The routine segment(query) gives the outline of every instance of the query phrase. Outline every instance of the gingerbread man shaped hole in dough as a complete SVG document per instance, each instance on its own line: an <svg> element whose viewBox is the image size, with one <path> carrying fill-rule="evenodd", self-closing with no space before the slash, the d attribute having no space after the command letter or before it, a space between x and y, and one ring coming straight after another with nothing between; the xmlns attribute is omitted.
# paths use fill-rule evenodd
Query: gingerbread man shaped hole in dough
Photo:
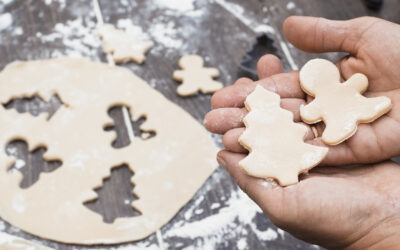
<svg viewBox="0 0 400 250"><path fill-rule="evenodd" d="M184 70L176 70L173 74L173 78L178 81L184 82L178 87L177 92L180 96L188 96L193 95L200 91L205 94L214 92L222 88L223 84L217 81L214 81L213 78L219 76L219 71L215 68L205 68L203 58L197 55L184 55L179 61L179 66Z"/></svg>
<svg viewBox="0 0 400 250"><path fill-rule="evenodd" d="M388 97L380 96L382 97L367 98L361 95L367 90L368 84L368 78L363 74L358 73L353 75L346 81L342 83L340 81L340 73L336 66L328 60L320 59L313 59L306 63L300 71L300 83L303 90L308 94L315 97L312 102L302 107L300 111L301 117L304 121L310 124L323 120L326 126L322 136L323 143L334 145L341 143L352 136L356 131L358 124L371 122L388 112L391 108L391 101Z"/></svg>

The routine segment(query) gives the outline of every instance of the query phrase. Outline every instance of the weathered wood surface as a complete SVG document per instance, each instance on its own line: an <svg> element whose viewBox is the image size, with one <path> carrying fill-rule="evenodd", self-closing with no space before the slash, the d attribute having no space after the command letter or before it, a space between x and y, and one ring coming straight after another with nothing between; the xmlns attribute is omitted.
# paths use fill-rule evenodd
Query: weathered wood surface
<svg viewBox="0 0 400 250"><path fill-rule="evenodd" d="M174 69L178 68L177 61L183 55L189 53L198 53L206 58L206 64L220 69L221 75L220 80L226 85L232 84L236 78L242 74L238 66L246 51L249 50L256 36L264 31L272 38L286 70L290 70L303 64L315 55L307 54L297 50L286 43L281 30L281 24L286 17L292 15L310 15L336 19L344 19L367 15L377 16L400 23L400 0L386 0L382 9L378 12L367 10L362 1L328 0L300 0L292 3L286 0L200 0L194 1L193 9L187 12L182 12L158 6L156 1L122 0L115 1L99 0L105 22L116 24L121 20L128 20L133 24L141 27L156 44L149 53L145 64L139 65L132 63L123 64L145 80L172 101L178 104L200 122L210 107L210 95L202 95L186 98L178 97L175 91L177 84L171 77ZM223 216L232 210L222 210L229 205L227 201L237 194L237 186L227 173L219 168L197 193L193 199L176 215L174 219L160 230L161 241L155 234L140 242L120 245L129 249L134 247L149 248L159 248L162 243L165 249L252 249L314 249L315 247L293 238L288 233L280 234L273 240L261 239L250 225L237 222L212 235L214 226L205 224L206 228L210 227L210 235L198 234L191 237L170 233L185 223L204 222L210 217ZM14 60L32 60L49 58L60 55L72 55L75 48L68 40L82 42L87 35L75 30L60 32L68 35L67 40L58 35L50 37L59 26L78 19L89 28L83 32L92 32L96 21L92 1L55 0L51 1L22 0L0 2L0 14L11 13L13 22L10 27L0 31L0 69ZM58 249L111 249L111 247L88 247L67 245L49 241L30 235L6 223L1 223L0 229L11 234L38 241L43 244ZM116 216L136 216L123 204L115 202L96 203L90 208L103 214L106 221L111 221ZM103 200L113 201L116 192L121 194L120 190L131 190L132 186L125 179L126 173L115 174L114 178L100 195ZM78 54L100 61L106 61L101 49L93 43L86 44L78 48ZM129 143L126 129L123 125L121 114L116 111L113 116L120 135L120 145L125 145ZM258 213L252 222L259 231L265 231L269 228L277 230L262 213ZM27 163L27 169L33 171L40 169L32 166L43 164L40 157L25 154L24 159ZM39 101L28 104L24 103L13 103L22 110L36 110L40 108L48 110L47 106ZM37 174L27 172L27 179L24 185L28 186L34 181ZM333 60L341 55L334 53L323 55ZM288 53L281 50L284 45L288 46ZM17 145L18 150L24 146Z"/></svg>

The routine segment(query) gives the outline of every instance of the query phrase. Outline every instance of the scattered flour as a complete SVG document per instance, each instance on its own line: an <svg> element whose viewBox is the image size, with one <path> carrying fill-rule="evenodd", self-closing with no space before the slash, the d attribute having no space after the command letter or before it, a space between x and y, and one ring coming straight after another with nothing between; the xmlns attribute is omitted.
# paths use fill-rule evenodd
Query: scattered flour
<svg viewBox="0 0 400 250"><path fill-rule="evenodd" d="M5 13L0 15L0 33L3 29L4 30L10 27L13 21L12 15L9 13Z"/></svg>
<svg viewBox="0 0 400 250"><path fill-rule="evenodd" d="M213 1L229 12L238 19L245 25L252 30L257 33L270 33L274 34L275 32L274 28L271 26L267 24L268 20L269 19L265 18L262 20L257 20L256 17L250 15L249 11L244 9L242 6L234 3L228 2L224 0L211 0ZM265 10L262 11L265 12Z"/></svg>
<svg viewBox="0 0 400 250"><path fill-rule="evenodd" d="M285 239L285 231L279 228L278 227L277 231L279 235L282 239Z"/></svg>
<svg viewBox="0 0 400 250"><path fill-rule="evenodd" d="M287 2L286 8L289 10L295 9L296 8L296 4L293 2L289 2L288 4Z"/></svg>
<svg viewBox="0 0 400 250"><path fill-rule="evenodd" d="M160 6L168 8L174 10L183 12L192 10L194 9L194 5L193 0L156 0L155 3Z"/></svg>
<svg viewBox="0 0 400 250"><path fill-rule="evenodd" d="M178 38L178 34L176 30L175 23L171 21L165 24L163 23L157 23L150 28L149 33L153 38L155 42L160 44L161 43L165 48L172 49L178 49L182 46L184 42L183 40Z"/></svg>
<svg viewBox="0 0 400 250"><path fill-rule="evenodd" d="M26 164L26 162L24 160L18 159L15 161L15 167L16 169L20 169L24 167Z"/></svg>
<svg viewBox="0 0 400 250"><path fill-rule="evenodd" d="M211 210L216 209L222 206L221 205L220 203L214 203L212 204L211 204L210 208Z"/></svg>
<svg viewBox="0 0 400 250"><path fill-rule="evenodd" d="M246 238L241 238L237 243L237 249L240 250L247 250L248 248L248 246Z"/></svg>
<svg viewBox="0 0 400 250"><path fill-rule="evenodd" d="M7 5L13 2L13 0L0 0L0 4Z"/></svg>
<svg viewBox="0 0 400 250"><path fill-rule="evenodd" d="M117 22L116 26L118 29L122 29L129 33L133 34L140 39L145 40L151 39L148 33L144 32L142 28L140 26L134 25L131 19L127 18L128 19L119 19Z"/></svg>
<svg viewBox="0 0 400 250"><path fill-rule="evenodd" d="M116 25L119 29L123 29L130 33L135 34L138 38L143 39L149 39L155 41L156 45L160 45L163 47L160 49L179 49L184 43L183 39L177 37L179 33L173 21L166 22L168 23L163 22L156 17L153 21L153 23L145 33L142 28L138 26L133 24L131 19L122 19L118 20Z"/></svg>
<svg viewBox="0 0 400 250"><path fill-rule="evenodd" d="M216 249L223 241L238 239L243 233L243 227L249 227L257 236L261 241L270 241L278 238L278 234L274 229L270 228L264 231L258 229L254 221L255 217L258 213L262 213L261 209L244 193L240 191L232 191L230 198L226 203L226 206L221 208L216 214L207 217L203 219L191 222L185 221L180 221L174 225L164 233L165 237L187 238L192 240L194 244L190 247L201 249ZM196 213L196 210L191 209L186 213ZM237 244L243 245L247 243L245 241ZM189 214L185 214L185 218L190 218ZM201 195L200 200L204 199ZM201 203L196 200L196 203ZM196 205L193 206L195 209Z"/></svg>
<svg viewBox="0 0 400 250"><path fill-rule="evenodd" d="M23 34L24 33L24 29L23 31L22 27L15 27L13 30L13 31L12 35L17 36L19 36Z"/></svg>
<svg viewBox="0 0 400 250"><path fill-rule="evenodd" d="M50 43L61 42L65 48L58 50L54 50L51 56L54 57L66 56L77 57L81 57L98 58L98 52L96 48L100 47L101 43L99 39L95 33L96 24L93 19L89 14L88 16L84 17L79 17L73 20L70 20L65 23L57 23L54 28L52 32L47 34L42 34L41 32L37 32L36 36L40 39L42 43Z"/></svg>
<svg viewBox="0 0 400 250"><path fill-rule="evenodd" d="M59 8L62 9L66 7L66 0L44 0L44 3L47 5L49 5L53 3L54 2L58 3L59 4Z"/></svg>
<svg viewBox="0 0 400 250"><path fill-rule="evenodd" d="M260 240L265 241L269 241L276 240L278 237L278 233L274 230L270 228L269 228L265 231L256 231L256 233Z"/></svg>

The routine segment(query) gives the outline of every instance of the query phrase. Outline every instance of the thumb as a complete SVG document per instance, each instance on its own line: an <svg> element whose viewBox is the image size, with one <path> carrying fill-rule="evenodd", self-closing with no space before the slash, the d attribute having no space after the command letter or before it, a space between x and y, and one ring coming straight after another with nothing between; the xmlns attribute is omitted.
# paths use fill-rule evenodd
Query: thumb
<svg viewBox="0 0 400 250"><path fill-rule="evenodd" d="M314 52L318 53L325 52L347 52L356 55L359 48L361 39L366 30L376 21L376 19L367 17L358 18L345 21L340 21L330 20L322 18L312 17L293 16L286 19L283 25L283 30L286 37L295 47L308 52Z"/></svg>

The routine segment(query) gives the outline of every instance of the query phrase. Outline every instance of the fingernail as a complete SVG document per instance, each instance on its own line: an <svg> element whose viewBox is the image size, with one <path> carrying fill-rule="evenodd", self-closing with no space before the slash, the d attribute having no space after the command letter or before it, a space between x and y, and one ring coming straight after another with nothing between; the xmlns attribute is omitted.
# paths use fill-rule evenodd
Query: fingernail
<svg viewBox="0 0 400 250"><path fill-rule="evenodd" d="M226 166L226 163L224 159L219 155L217 156L217 160L221 167L223 167L225 170Z"/></svg>

